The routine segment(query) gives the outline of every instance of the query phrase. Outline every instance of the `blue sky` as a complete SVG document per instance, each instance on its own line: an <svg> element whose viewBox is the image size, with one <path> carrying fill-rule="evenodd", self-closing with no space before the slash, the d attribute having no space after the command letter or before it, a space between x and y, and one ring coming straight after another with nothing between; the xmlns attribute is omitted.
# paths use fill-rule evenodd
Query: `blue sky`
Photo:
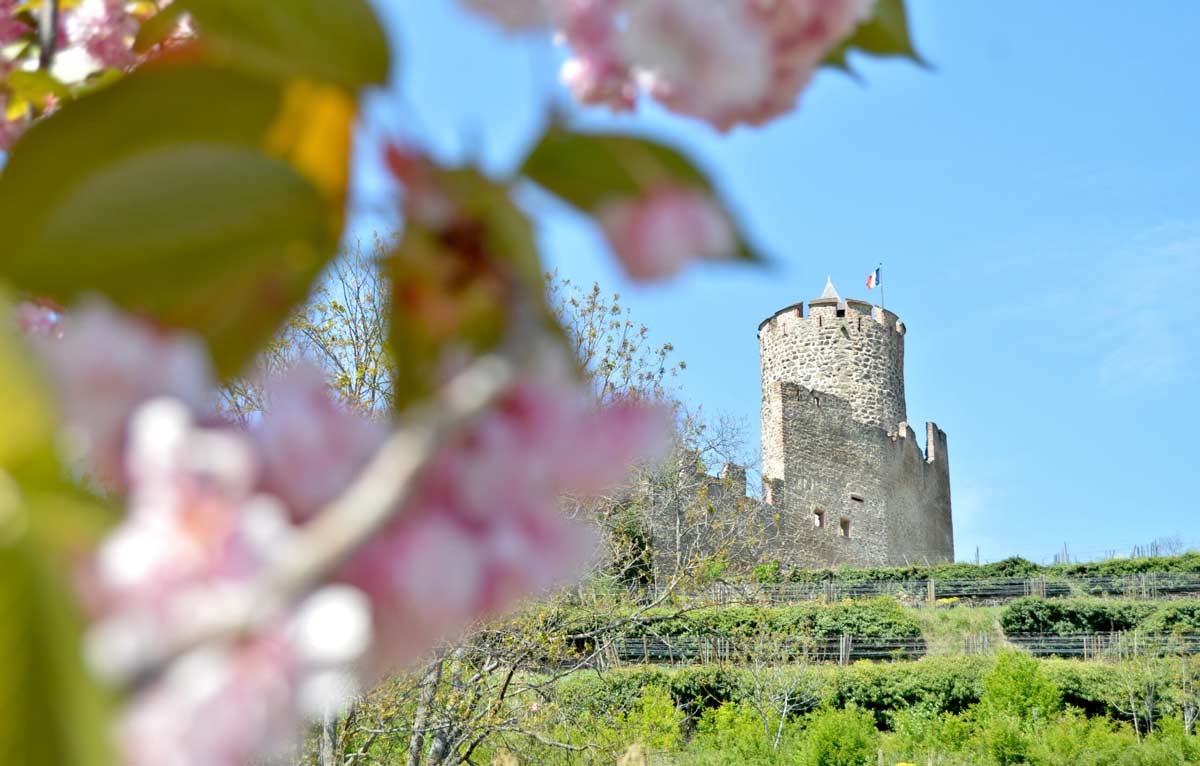
<svg viewBox="0 0 1200 766"><path fill-rule="evenodd" d="M547 262L574 280L621 292L626 304L688 363L681 390L689 402L742 419L752 446L758 442L759 370L756 327L779 307L818 296L828 273L845 297L878 298L863 286L869 270L883 260L887 302L908 325L906 378L910 421L935 420L949 435L957 556L992 560L1015 554L1045 561L1066 542L1073 554L1088 559L1171 535L1200 546L1195 476L1200 470L1194 395L1200 378L1200 165L1195 30L1200 29L1200 3L944 2L909 0L914 37L933 70L894 60L858 60L861 82L832 71L819 75L795 114L768 127L721 136L704 126L646 106L632 119L580 111L581 121L658 135L685 146L714 174L772 265L768 270L725 266L697 269L665 286L634 286L622 279L593 228L564 209L540 203L536 211ZM546 102L566 100L554 79L558 52L546 41L509 38L457 10L452 0L382 4L398 43L397 87L375 99L369 131L414 137L448 158L476 157L496 172L513 166L537 129ZM383 184L365 160L359 188L360 230L372 227Z"/></svg>

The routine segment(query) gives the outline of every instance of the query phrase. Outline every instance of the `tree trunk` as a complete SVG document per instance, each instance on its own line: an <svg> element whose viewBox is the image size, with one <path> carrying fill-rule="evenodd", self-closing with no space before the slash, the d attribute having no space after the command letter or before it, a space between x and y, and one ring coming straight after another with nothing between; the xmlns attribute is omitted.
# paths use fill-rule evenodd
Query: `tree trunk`
<svg viewBox="0 0 1200 766"><path fill-rule="evenodd" d="M337 749L337 735L338 717L332 708L326 710L321 723L319 747L319 760L320 766L338 766Z"/></svg>
<svg viewBox="0 0 1200 766"><path fill-rule="evenodd" d="M436 695L441 676L443 664L443 659L440 652L427 669L421 681L419 699L414 715L413 728L408 751L407 766L420 766L421 758L425 740L424 731L428 721L428 714Z"/></svg>

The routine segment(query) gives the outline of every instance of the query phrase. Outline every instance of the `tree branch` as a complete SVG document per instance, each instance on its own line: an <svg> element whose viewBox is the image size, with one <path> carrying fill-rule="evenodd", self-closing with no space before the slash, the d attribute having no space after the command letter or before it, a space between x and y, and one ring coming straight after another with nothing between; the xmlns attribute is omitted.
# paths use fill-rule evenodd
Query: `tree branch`
<svg viewBox="0 0 1200 766"><path fill-rule="evenodd" d="M446 436L481 414L512 382L516 373L510 361L493 355L482 358L449 383L443 391L441 410L427 414L396 430L347 490L290 539L264 572L255 580L219 615L193 626L185 633L168 641L160 652L128 668L107 668L114 682L137 685L151 679L175 658L207 642L233 639L254 631L313 587L402 511L417 477Z"/></svg>

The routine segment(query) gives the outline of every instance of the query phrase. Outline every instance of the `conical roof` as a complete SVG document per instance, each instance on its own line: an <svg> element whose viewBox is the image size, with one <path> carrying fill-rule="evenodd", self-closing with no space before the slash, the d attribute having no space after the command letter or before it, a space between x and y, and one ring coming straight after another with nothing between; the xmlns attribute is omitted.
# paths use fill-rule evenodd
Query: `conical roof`
<svg viewBox="0 0 1200 766"><path fill-rule="evenodd" d="M820 300L831 299L842 301L840 296L832 284L831 277L827 277L827 283L821 296L820 295Z"/></svg>

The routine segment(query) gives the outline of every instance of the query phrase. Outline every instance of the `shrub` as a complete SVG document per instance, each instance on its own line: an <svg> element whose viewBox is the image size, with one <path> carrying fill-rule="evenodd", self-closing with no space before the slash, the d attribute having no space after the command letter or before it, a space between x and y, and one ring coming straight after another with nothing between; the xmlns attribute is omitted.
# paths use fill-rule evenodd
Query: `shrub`
<svg viewBox="0 0 1200 766"><path fill-rule="evenodd" d="M1155 610L1155 605L1145 602L1141 602L1087 598L1069 599L1047 599L1036 597L1026 597L1015 601L1008 605L1001 614L1000 623L1005 632L1011 634L1038 634L1071 635L1130 630L1134 629Z"/></svg>
<svg viewBox="0 0 1200 766"><path fill-rule="evenodd" d="M851 706L843 709L825 708L809 715L805 723L804 742L799 763L803 766L865 766L874 763L879 735L875 725L875 718L868 712Z"/></svg>
<svg viewBox="0 0 1200 766"><path fill-rule="evenodd" d="M697 766L791 766L796 763L795 752L794 726L785 726L785 735L777 749L773 745L773 736L768 734L758 713L748 706L736 703L728 703L708 711L700 719L691 749L692 757L688 762Z"/></svg>
<svg viewBox="0 0 1200 766"><path fill-rule="evenodd" d="M882 664L859 663L848 667L834 669L826 697L827 704L834 707L854 705L875 715L877 726L891 729L893 712L915 706L921 706L933 712L961 713L979 701L981 695L983 674L992 666L990 658L979 656L960 656L956 657L927 657L914 662Z"/></svg>
<svg viewBox="0 0 1200 766"><path fill-rule="evenodd" d="M1155 634L1184 633L1200 633L1200 601L1192 600L1157 604L1150 602L1090 598L1050 599L1027 597L1010 603L1001 614L1000 623L1005 632L1011 634L1036 633L1072 635L1134 630Z"/></svg>
<svg viewBox="0 0 1200 766"><path fill-rule="evenodd" d="M997 578L1068 577L1073 578L1096 577L1116 577L1146 574L1200 574L1200 552L1189 552L1178 556L1113 559L1097 562L1049 565L1043 566L1019 557L981 565L961 563L951 563L927 566L887 567L882 568L792 569L785 578L792 582L823 582L828 581L851 582L896 582L910 580L971 580Z"/></svg>
<svg viewBox="0 0 1200 766"><path fill-rule="evenodd" d="M1046 719L1062 709L1062 694L1058 687L1048 678L1039 661L1020 652L1008 651L997 654L994 666L982 679L981 707L991 716L1011 717L1023 721L1039 718Z"/></svg>
<svg viewBox="0 0 1200 766"><path fill-rule="evenodd" d="M1145 632L1159 634L1184 633L1200 633L1200 601L1180 601L1161 605L1140 624L1139 629Z"/></svg>
<svg viewBox="0 0 1200 766"><path fill-rule="evenodd" d="M681 742L684 715L676 706L675 700L672 695L666 688L656 685L647 685L642 690L641 696L628 712L618 717L616 729L627 742L635 742L653 750L675 750Z"/></svg>

